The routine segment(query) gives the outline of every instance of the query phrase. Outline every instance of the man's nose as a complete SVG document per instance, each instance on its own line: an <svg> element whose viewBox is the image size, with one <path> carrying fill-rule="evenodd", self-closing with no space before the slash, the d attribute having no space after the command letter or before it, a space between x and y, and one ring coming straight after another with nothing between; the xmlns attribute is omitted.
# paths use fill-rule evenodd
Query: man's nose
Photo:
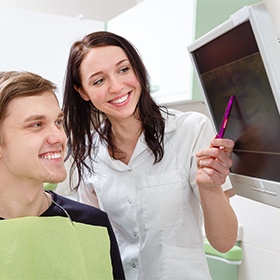
<svg viewBox="0 0 280 280"><path fill-rule="evenodd" d="M48 142L51 144L57 143L61 143L65 144L67 140L67 138L64 129L59 127L59 128L55 125L51 127L48 133Z"/></svg>

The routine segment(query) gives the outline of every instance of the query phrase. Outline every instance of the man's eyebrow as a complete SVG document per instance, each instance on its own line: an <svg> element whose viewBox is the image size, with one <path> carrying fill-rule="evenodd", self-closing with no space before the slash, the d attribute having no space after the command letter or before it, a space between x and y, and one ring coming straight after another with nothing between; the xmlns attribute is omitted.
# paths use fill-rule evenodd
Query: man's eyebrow
<svg viewBox="0 0 280 280"><path fill-rule="evenodd" d="M26 123L31 121L35 121L44 120L47 118L45 115L41 115L35 114L37 115L32 115L26 118L26 120L25 118L23 122ZM61 111L58 115L57 117L59 118L63 118L64 117L64 113Z"/></svg>
<svg viewBox="0 0 280 280"><path fill-rule="evenodd" d="M42 120L46 119L46 116L42 115L32 115L23 120L24 123L37 120Z"/></svg>
<svg viewBox="0 0 280 280"><path fill-rule="evenodd" d="M58 116L58 118L64 118L64 112L61 111Z"/></svg>

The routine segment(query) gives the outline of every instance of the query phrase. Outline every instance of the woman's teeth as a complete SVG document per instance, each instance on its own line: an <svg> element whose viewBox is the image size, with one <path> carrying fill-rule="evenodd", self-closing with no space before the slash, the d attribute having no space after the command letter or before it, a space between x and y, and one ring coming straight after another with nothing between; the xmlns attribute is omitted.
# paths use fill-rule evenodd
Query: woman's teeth
<svg viewBox="0 0 280 280"><path fill-rule="evenodd" d="M123 102L128 98L128 94L126 95L125 95L122 97L118 99L111 101L111 103L115 104L119 104Z"/></svg>

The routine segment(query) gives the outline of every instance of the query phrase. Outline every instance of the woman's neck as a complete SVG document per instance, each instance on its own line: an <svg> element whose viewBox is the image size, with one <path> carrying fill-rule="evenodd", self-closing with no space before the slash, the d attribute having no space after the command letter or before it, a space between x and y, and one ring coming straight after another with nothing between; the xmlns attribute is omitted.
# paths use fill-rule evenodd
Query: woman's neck
<svg viewBox="0 0 280 280"><path fill-rule="evenodd" d="M113 145L117 148L119 152L115 153L115 154L114 158L120 160L126 164L128 164L132 155L138 140L142 132L142 125L140 121L136 119L133 121L123 123L119 122L115 123L112 123L112 127L111 134ZM112 157L113 156L111 151L110 153Z"/></svg>

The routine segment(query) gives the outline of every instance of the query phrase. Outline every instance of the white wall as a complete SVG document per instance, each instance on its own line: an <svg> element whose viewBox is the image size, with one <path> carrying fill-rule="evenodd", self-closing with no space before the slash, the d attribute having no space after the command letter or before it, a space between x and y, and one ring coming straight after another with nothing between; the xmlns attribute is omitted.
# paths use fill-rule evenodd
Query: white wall
<svg viewBox="0 0 280 280"><path fill-rule="evenodd" d="M154 97L161 102L167 103L177 101L183 101L191 99L190 84L191 78L190 69L191 65L189 55L187 50L187 46L193 39L194 6L195 0L146 0L131 9L112 19L107 24L107 30L123 36L136 46L143 58L145 64L150 74L153 86L159 86L159 90L154 93Z"/></svg>
<svg viewBox="0 0 280 280"><path fill-rule="evenodd" d="M276 30L278 34L279 42L280 40L280 16L279 18L280 10L280 1L278 0L263 0L263 1L266 5L270 14Z"/></svg>
<svg viewBox="0 0 280 280"><path fill-rule="evenodd" d="M186 0L146 0L138 5L140 9L139 13L133 9L119 16L108 23L109 31L115 31L131 40L138 48L147 62L154 81L160 85L160 92L164 94L162 99L174 104L184 110L183 101L180 105L177 101L191 98L189 88L189 59L185 46L192 40L193 18L194 14L192 1ZM66 61L72 40L89 32L103 28L104 24L100 22L90 21L79 21L78 19L44 14L12 10L0 9L1 38L0 53L0 70L24 69L37 72L56 82L61 89L64 74ZM280 278L280 209L269 206L238 196L231 197L231 203L236 212L239 221L243 228L243 235L241 245L244 251L244 258L239 270L239 280L275 280Z"/></svg>
<svg viewBox="0 0 280 280"><path fill-rule="evenodd" d="M24 70L34 72L56 83L59 89L59 98L61 99L64 75L66 67L69 52L72 42L90 32L97 30L104 30L105 23L100 21L88 20L80 20L77 18L21 10L4 8L0 8L1 43L0 46L0 71L17 70Z"/></svg>

